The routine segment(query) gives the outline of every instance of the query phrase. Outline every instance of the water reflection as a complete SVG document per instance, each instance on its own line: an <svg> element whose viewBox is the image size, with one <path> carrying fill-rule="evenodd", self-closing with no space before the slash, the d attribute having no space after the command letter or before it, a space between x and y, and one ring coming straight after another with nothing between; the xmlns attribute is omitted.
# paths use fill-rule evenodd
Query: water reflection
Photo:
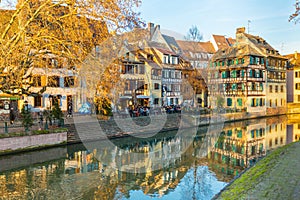
<svg viewBox="0 0 300 200"><path fill-rule="evenodd" d="M300 125L299 117L288 119L284 116L229 123L225 124L222 132L206 134L208 127L200 127L193 141L192 145L186 146L184 136L176 137L176 131L161 133L152 138L142 139L125 138L112 141L121 148L98 148L98 143L92 151L86 150L83 145L73 145L59 150L64 152L65 157L61 157L61 153L56 153L57 157L50 156L47 162L43 156L43 163L38 163L38 159L34 161L33 157L38 158L39 155L33 155L25 154L13 156L0 157L0 163L11 163L18 159L23 161L23 165L16 165L16 169L12 166L7 165L0 174L0 199L7 199L127 199L209 199L245 168L254 164L257 160L266 155L269 150L273 149L299 139ZM124 172L116 170L118 166L129 168L131 172ZM127 152L138 152L141 156L133 157ZM152 171L152 166L160 165L161 170ZM44 155L50 152L41 151L35 153ZM187 148L183 154L179 153L182 148ZM29 164L24 163L23 158L27 158ZM202 152L205 146L205 153Z"/></svg>

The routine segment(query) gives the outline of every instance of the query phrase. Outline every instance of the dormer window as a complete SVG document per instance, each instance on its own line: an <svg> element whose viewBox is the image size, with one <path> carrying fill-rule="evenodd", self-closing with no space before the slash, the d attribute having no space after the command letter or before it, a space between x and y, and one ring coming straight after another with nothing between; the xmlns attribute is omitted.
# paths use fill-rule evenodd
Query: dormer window
<svg viewBox="0 0 300 200"><path fill-rule="evenodd" d="M147 54L147 60L149 60L153 61L153 55L149 54Z"/></svg>

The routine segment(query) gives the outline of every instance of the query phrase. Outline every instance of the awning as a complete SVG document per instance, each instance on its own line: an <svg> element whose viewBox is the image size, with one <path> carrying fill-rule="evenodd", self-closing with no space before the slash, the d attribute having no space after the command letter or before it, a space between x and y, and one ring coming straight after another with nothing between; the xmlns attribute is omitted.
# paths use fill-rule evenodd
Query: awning
<svg viewBox="0 0 300 200"><path fill-rule="evenodd" d="M150 98L150 96L142 95L137 95L136 98L139 99L146 99Z"/></svg>
<svg viewBox="0 0 300 200"><path fill-rule="evenodd" d="M15 96L8 94L3 93L1 94L0 95L0 99L13 100L18 100L21 98L19 96Z"/></svg>

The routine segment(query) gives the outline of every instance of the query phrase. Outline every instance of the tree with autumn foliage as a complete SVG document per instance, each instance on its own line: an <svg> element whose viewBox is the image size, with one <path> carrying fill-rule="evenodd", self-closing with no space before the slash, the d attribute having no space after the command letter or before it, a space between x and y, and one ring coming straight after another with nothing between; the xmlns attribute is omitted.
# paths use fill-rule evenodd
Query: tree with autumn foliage
<svg viewBox="0 0 300 200"><path fill-rule="evenodd" d="M99 44L111 37L111 33L117 33L140 25L139 13L134 12L136 7L140 5L140 0L109 0L103 1L91 0L87 1L83 0L60 0L56 1L48 0L19 0L14 10L1 10L0 29L0 90L5 93L22 94L31 94L30 89L32 86L30 79L34 68L61 68L74 69L74 65L78 68L91 54L91 51Z"/></svg>
<svg viewBox="0 0 300 200"><path fill-rule="evenodd" d="M299 22L300 18L299 16L300 12L300 5L299 0L296 0L295 3L295 11L291 16L290 14L289 21L293 21L295 24Z"/></svg>
<svg viewBox="0 0 300 200"><path fill-rule="evenodd" d="M186 36L185 37L185 41L180 41L179 44L183 50L183 55L185 59L189 61L189 65L186 65L184 72L184 84L186 85L183 87L188 89L188 91L183 93L185 99L192 99L193 103L193 106L196 106L197 96L206 90L206 82L204 78L206 73L204 68L200 66L201 62L204 62L201 60L202 48L200 42L203 38L203 36L198 27L194 25L188 31ZM198 103L201 105L204 100L205 99L201 98L201 102Z"/></svg>

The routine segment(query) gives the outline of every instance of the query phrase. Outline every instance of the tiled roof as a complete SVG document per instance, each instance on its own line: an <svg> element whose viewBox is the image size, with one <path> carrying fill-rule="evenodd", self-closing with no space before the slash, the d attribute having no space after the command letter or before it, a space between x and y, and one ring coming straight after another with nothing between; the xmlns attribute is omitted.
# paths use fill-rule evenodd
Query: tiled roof
<svg viewBox="0 0 300 200"><path fill-rule="evenodd" d="M248 44L240 44L242 45L237 45L233 47L222 48L218 50L212 58L212 60L215 60L229 58L244 57L242 56L248 55L265 56L262 54L254 48L252 47Z"/></svg>
<svg viewBox="0 0 300 200"><path fill-rule="evenodd" d="M149 64L148 65L152 67L153 68L158 69L162 69L162 66L161 66L155 62L150 60L145 61Z"/></svg>
<svg viewBox="0 0 300 200"><path fill-rule="evenodd" d="M197 52L210 53L214 53L215 51L212 44L209 42L197 42L189 41L177 40L177 42L182 51L186 51L195 52L195 53Z"/></svg>
<svg viewBox="0 0 300 200"><path fill-rule="evenodd" d="M225 39L227 40L227 41L230 46L234 45L236 42L236 40L230 37Z"/></svg>
<svg viewBox="0 0 300 200"><path fill-rule="evenodd" d="M228 42L225 37L226 36L218 35L212 35L212 36L214 39L218 47L218 48L222 48L227 47L229 46Z"/></svg>
<svg viewBox="0 0 300 200"><path fill-rule="evenodd" d="M284 57L287 58L292 66L295 67L299 68L300 66L300 53L299 53L295 52L297 53L285 55Z"/></svg>
<svg viewBox="0 0 300 200"><path fill-rule="evenodd" d="M179 53L179 49L180 49L174 37L173 37L166 35L162 34L162 36L165 40L166 42L169 46L174 52Z"/></svg>
<svg viewBox="0 0 300 200"><path fill-rule="evenodd" d="M243 33L248 39L258 47L261 48L263 48L271 50L275 50L272 46L267 43L264 39L258 36L250 35L252 34Z"/></svg>
<svg viewBox="0 0 300 200"><path fill-rule="evenodd" d="M173 52L166 49L158 48L156 48L157 50L164 54L178 56L177 54Z"/></svg>

